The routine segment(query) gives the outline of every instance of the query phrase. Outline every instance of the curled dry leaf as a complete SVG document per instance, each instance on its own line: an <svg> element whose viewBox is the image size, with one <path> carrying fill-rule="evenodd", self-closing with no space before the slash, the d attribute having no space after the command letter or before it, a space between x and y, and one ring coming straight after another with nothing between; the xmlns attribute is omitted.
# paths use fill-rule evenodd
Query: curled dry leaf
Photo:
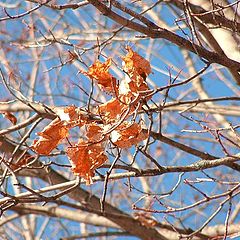
<svg viewBox="0 0 240 240"><path fill-rule="evenodd" d="M103 163L107 161L107 157L104 153L104 148L103 148L101 143L87 145L89 144L82 141L81 140L78 144L72 147L68 147L67 150L67 154L69 158L72 165L72 169L75 174L80 176L84 178L86 180L86 184L88 185L93 183L92 178L94 176L94 172L96 168L100 167Z"/></svg>
<svg viewBox="0 0 240 240"><path fill-rule="evenodd" d="M9 120L13 125L16 125L17 121L17 119L12 113L5 111L3 111L1 112L3 116Z"/></svg>
<svg viewBox="0 0 240 240"><path fill-rule="evenodd" d="M39 154L49 155L52 150L65 138L68 136L69 127L67 127L64 123L64 121L60 121L59 119L54 119L49 125L44 128L42 132L36 133L41 137L37 140L34 140L34 141L31 147L33 150Z"/></svg>
<svg viewBox="0 0 240 240"><path fill-rule="evenodd" d="M107 92L115 94L117 91L117 87L116 78L115 78L109 73L109 69L111 64L111 59L109 58L105 63L101 63L98 59L92 66L89 67L88 72L81 72L91 78L96 80L99 85Z"/></svg>
<svg viewBox="0 0 240 240"><path fill-rule="evenodd" d="M143 132L140 124L135 123L131 124L127 122L125 122L119 126L116 130L112 131L110 136L113 143L117 145L118 147L123 148L128 148L139 143L141 141L146 139L148 134Z"/></svg>
<svg viewBox="0 0 240 240"><path fill-rule="evenodd" d="M130 74L134 72L135 70L138 74L139 75L144 77L144 78L151 73L151 67L149 62L137 53L132 50L131 47L127 46L126 48L128 52L128 54L124 57L122 58L124 62L124 70Z"/></svg>

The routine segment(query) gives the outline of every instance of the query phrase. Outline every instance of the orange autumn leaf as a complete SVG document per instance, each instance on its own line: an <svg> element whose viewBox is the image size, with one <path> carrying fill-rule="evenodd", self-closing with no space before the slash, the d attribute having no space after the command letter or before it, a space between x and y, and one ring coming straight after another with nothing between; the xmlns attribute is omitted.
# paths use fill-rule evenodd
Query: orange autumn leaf
<svg viewBox="0 0 240 240"><path fill-rule="evenodd" d="M151 72L151 67L149 62L137 53L132 50L128 45L126 48L128 52L128 54L124 57L122 58L124 62L124 70L129 73L133 73L135 71L141 76L146 76L150 74Z"/></svg>
<svg viewBox="0 0 240 240"><path fill-rule="evenodd" d="M65 121L65 123L64 124L70 128L77 126L81 127L89 121L89 118L87 114L82 112L83 111L79 108L73 105L60 109L57 109L56 112L59 117L61 121Z"/></svg>
<svg viewBox="0 0 240 240"><path fill-rule="evenodd" d="M109 123L109 122L113 122L118 120L120 117L122 113L123 115L125 111L127 111L128 106L125 104L119 101L118 99L114 98L109 101L105 103L100 105L99 108L99 113L102 119Z"/></svg>
<svg viewBox="0 0 240 240"><path fill-rule="evenodd" d="M12 113L5 111L3 111L1 112L3 116L9 120L13 125L16 125L17 121L17 119Z"/></svg>
<svg viewBox="0 0 240 240"><path fill-rule="evenodd" d="M107 161L107 157L104 153L104 149L100 143L87 145L89 144L82 142L84 141L80 141L79 144L76 145L72 147L68 147L67 150L67 154L69 158L72 165L72 169L75 174L78 175L86 180L86 184L88 185L93 183L92 178L95 174L94 173L95 169L96 169L102 165L103 163Z"/></svg>
<svg viewBox="0 0 240 240"><path fill-rule="evenodd" d="M72 128L77 126L80 127L94 120L85 113L84 113L77 107L72 105L64 108L60 108L55 111L60 119L56 119L43 129L43 131L37 134L41 137L37 140L34 140L33 144L32 144L31 148L39 154L41 154L48 155L62 140L68 136L68 131Z"/></svg>
<svg viewBox="0 0 240 240"><path fill-rule="evenodd" d="M124 68L125 71L128 72L128 76L126 76L124 80L122 80L119 86L119 92L118 90L120 100L125 102L125 104L127 100L129 103L134 100L136 102L142 100L140 99L149 100L149 96L147 99L145 97L147 96L149 88L147 83L146 80L146 76L151 73L151 68L149 62L135 52L129 47L127 47L128 53L126 57L123 57L124 63L125 63ZM125 99L125 101L123 100L121 99Z"/></svg>
<svg viewBox="0 0 240 240"><path fill-rule="evenodd" d="M99 85L107 92L115 94L117 90L117 87L116 78L115 78L109 73L109 69L111 64L111 59L109 58L105 63L101 63L98 59L92 66L89 67L88 72L81 72L91 78L96 80Z"/></svg>
<svg viewBox="0 0 240 240"><path fill-rule="evenodd" d="M122 81L121 82L119 86L119 93L118 97L120 100L122 102L126 104L134 103L135 102L139 102L140 100L141 99L150 100L148 99L152 97L145 97L150 93L148 92L149 88L147 84L141 76L136 74L130 79L131 78L126 78Z"/></svg>
<svg viewBox="0 0 240 240"><path fill-rule="evenodd" d="M129 94L122 94L117 97L119 98L114 98L105 103L98 106L98 111L101 118L101 119L105 121L105 123L111 123L119 121L120 118L124 116L126 118L130 115L135 111L139 109L142 104L139 99L143 98L141 94L134 94L130 92L127 93Z"/></svg>
<svg viewBox="0 0 240 240"><path fill-rule="evenodd" d="M52 150L57 147L57 146L62 140L68 136L68 132L69 128L68 127L64 125L64 122L59 120L60 119L55 119L40 132L36 134L41 137L37 140L34 140L34 141L31 147L33 150L39 154L49 155Z"/></svg>
<svg viewBox="0 0 240 240"><path fill-rule="evenodd" d="M149 90L149 88L146 82L140 75L135 74L131 76L131 81L129 81L129 88L130 88L132 92L143 92Z"/></svg>
<svg viewBox="0 0 240 240"><path fill-rule="evenodd" d="M142 129L140 124L135 123L131 124L127 122L125 122L122 124L116 129L111 133L111 139L114 144L121 148L128 148L139 143L141 141L146 139L147 137L147 133L143 133Z"/></svg>
<svg viewBox="0 0 240 240"><path fill-rule="evenodd" d="M86 136L90 142L94 142L102 140L102 142L104 138L103 137L103 130L102 126L97 124L98 123L92 122L94 123L88 124L86 126Z"/></svg>

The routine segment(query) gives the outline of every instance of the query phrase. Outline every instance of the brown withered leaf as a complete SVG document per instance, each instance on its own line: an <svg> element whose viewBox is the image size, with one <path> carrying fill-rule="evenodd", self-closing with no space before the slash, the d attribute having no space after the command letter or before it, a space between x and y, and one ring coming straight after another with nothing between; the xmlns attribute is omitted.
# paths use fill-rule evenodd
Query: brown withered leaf
<svg viewBox="0 0 240 240"><path fill-rule="evenodd" d="M104 148L103 148L101 143L93 144L88 145L88 143L81 141L78 144L72 147L68 147L67 150L67 154L72 165L72 169L75 174L78 175L86 180L86 184L89 185L93 183L92 178L95 174L94 171L104 163L108 159L104 152Z"/></svg>
<svg viewBox="0 0 240 240"><path fill-rule="evenodd" d="M34 151L38 153L38 154L49 155L52 150L65 138L68 136L69 127L67 127L64 123L64 121L60 121L59 119L55 119L40 132L36 134L41 137L37 140L34 140L34 141L31 147Z"/></svg>
<svg viewBox="0 0 240 240"><path fill-rule="evenodd" d="M135 70L138 74L139 75L144 77L144 78L151 73L151 67L149 62L137 53L132 50L131 47L127 46L126 48L128 52L128 54L124 57L122 58L124 62L124 70L129 73L133 73Z"/></svg>
<svg viewBox="0 0 240 240"><path fill-rule="evenodd" d="M147 133L145 133L143 132L140 124L134 123L132 124L127 122L123 122L120 126L113 131L112 131L111 135L111 139L114 144L121 148L128 148L139 143L141 141L145 140L147 137Z"/></svg>
<svg viewBox="0 0 240 240"><path fill-rule="evenodd" d="M17 119L12 113L5 111L1 111L0 113L2 113L2 115L6 118L14 125L16 125L17 121Z"/></svg>
<svg viewBox="0 0 240 240"><path fill-rule="evenodd" d="M92 79L95 79L100 86L107 92L114 94L117 92L117 83L116 78L115 78L109 73L109 69L111 65L111 59L109 58L105 63L101 63L98 59L92 66L89 67L88 72L81 72L85 75L86 75Z"/></svg>

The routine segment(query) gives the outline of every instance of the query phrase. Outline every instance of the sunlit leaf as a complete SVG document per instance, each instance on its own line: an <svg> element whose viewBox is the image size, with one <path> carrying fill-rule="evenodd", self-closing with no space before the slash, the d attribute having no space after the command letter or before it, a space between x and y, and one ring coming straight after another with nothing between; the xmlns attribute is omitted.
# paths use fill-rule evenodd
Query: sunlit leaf
<svg viewBox="0 0 240 240"><path fill-rule="evenodd" d="M128 69L128 75L120 82L118 94L118 98L123 102L127 104L129 104L133 102L133 101L137 102L141 100L147 100L151 99L150 95L149 94L149 88L144 74L139 70L140 68L135 67L135 65L132 65L132 69ZM134 63L134 61L131 62Z"/></svg>
<svg viewBox="0 0 240 240"><path fill-rule="evenodd" d="M103 148L101 143L93 144L88 144L82 141L81 140L78 144L72 147L68 147L67 150L67 154L69 158L72 165L72 169L75 174L80 176L84 178L86 180L86 184L88 185L94 183L92 182L92 178L94 175L94 171L104 163L108 159L104 152L104 148Z"/></svg>
<svg viewBox="0 0 240 240"><path fill-rule="evenodd" d="M100 86L107 92L115 94L117 91L117 87L116 78L115 78L109 73L109 69L111 65L111 59L109 58L105 63L101 63L98 59L92 66L89 67L88 72L81 72L86 75L92 79L95 79Z"/></svg>
<svg viewBox="0 0 240 240"><path fill-rule="evenodd" d="M117 99L115 98L114 98L109 101L99 106L99 113L101 117L102 118L107 122L113 122L119 119L124 112L126 112L128 107L126 104L124 104Z"/></svg>
<svg viewBox="0 0 240 240"><path fill-rule="evenodd" d="M62 122L63 120L64 122L64 124L70 128L77 126L81 127L89 121L89 116L77 107L73 105L63 108L61 108L57 109L57 114Z"/></svg>
<svg viewBox="0 0 240 240"><path fill-rule="evenodd" d="M90 142L96 142L101 140L101 142L104 138L103 133L103 126L93 122L94 123L88 124L86 126L86 136Z"/></svg>
<svg viewBox="0 0 240 240"><path fill-rule="evenodd" d="M119 86L119 93L118 97L120 101L126 104L134 104L134 102L138 102L142 99L148 100L152 97L147 97L149 88L147 84L140 75L134 75L131 80L129 77L127 77L123 80L121 82Z"/></svg>
<svg viewBox="0 0 240 240"><path fill-rule="evenodd" d="M129 73L131 73L135 71L141 76L145 77L151 73L151 67L149 62L137 53L132 50L131 47L127 46L126 48L128 52L128 54L124 57L122 58L124 62L124 70Z"/></svg>
<svg viewBox="0 0 240 240"><path fill-rule="evenodd" d="M37 140L34 140L34 141L31 147L33 150L39 154L49 155L52 150L65 138L69 135L68 134L69 129L64 123L64 121L60 121L59 119L55 119L40 132L36 134L41 137Z"/></svg>
<svg viewBox="0 0 240 240"><path fill-rule="evenodd" d="M128 148L139 143L141 141L147 138L147 133L143 133L142 129L140 124L134 123L133 124L126 122L125 122L122 124L111 133L111 139L114 144L121 148Z"/></svg>
<svg viewBox="0 0 240 240"><path fill-rule="evenodd" d="M131 77L133 78L129 78L127 75L126 78L123 80L122 80L119 86L119 95L122 95L129 94L129 92L134 94L140 93L138 92L149 90L149 88L147 84L143 78L140 75L136 74Z"/></svg>

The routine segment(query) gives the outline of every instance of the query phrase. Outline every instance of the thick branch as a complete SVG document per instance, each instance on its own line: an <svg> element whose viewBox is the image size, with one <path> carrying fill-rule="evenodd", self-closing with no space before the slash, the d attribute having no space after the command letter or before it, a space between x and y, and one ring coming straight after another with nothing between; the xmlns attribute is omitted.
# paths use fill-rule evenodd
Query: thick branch
<svg viewBox="0 0 240 240"><path fill-rule="evenodd" d="M215 14L215 12L213 11L208 11L208 12L200 6L199 5L195 5L189 2L188 1L188 5L192 11L193 15L198 17L200 19L205 23L210 23L214 25L226 27L227 28L233 30L233 32L240 32L240 23L236 21L233 21L227 18L222 15ZM168 2L178 7L179 9L184 10L184 1L182 0L169 0Z"/></svg>
<svg viewBox="0 0 240 240"><path fill-rule="evenodd" d="M15 101L10 103L8 102L0 102L0 111L14 112L27 111L31 111L36 110L34 111L43 117L45 117L51 119L55 119L57 115L56 116L55 112L57 108L56 107L48 106L45 105L40 103L33 102L29 102L25 104L17 100ZM61 108L60 106L59 108Z"/></svg>
<svg viewBox="0 0 240 240"><path fill-rule="evenodd" d="M164 136L160 133L152 132L150 132L150 136L154 138L156 140L158 140L176 148L177 148L189 154L199 157L205 160L201 160L199 161L200 165L198 167L196 163L193 165L196 165L198 170L205 169L205 167L210 168L218 166L223 165L227 166L237 171L240 171L240 166L234 161L237 161L239 157L238 155L228 158L223 158L226 160L222 161L218 161L216 162L215 160L219 160L218 157L212 155L208 153L203 152L183 144L173 140ZM213 160L215 161L214 166L212 164L214 163L204 165L210 161L207 160ZM185 169L183 172L188 171L190 171Z"/></svg>
<svg viewBox="0 0 240 240"><path fill-rule="evenodd" d="M104 217L102 217L92 213L88 213L78 210L70 210L55 206L40 206L27 204L21 204L16 206L15 206L11 209L22 215L23 214L35 214L49 216L49 217L62 218L83 223L97 226L101 226L113 228L119 228L119 226L110 221Z"/></svg>

